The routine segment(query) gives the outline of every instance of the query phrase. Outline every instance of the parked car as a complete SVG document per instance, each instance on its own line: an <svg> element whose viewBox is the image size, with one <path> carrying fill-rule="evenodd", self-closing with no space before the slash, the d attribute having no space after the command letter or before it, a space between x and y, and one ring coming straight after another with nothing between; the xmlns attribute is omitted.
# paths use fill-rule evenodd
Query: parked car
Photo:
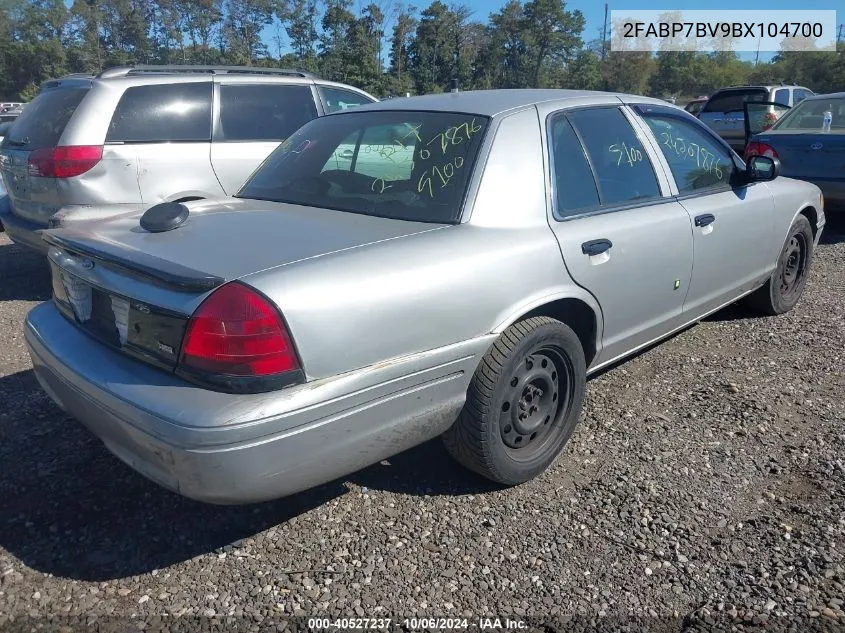
<svg viewBox="0 0 845 633"><path fill-rule="evenodd" d="M734 86L718 90L712 94L697 117L728 142L735 151L742 155L744 150L745 138L743 106L746 102L772 102L791 107L814 93L805 87L788 85L772 85L768 86ZM777 117L777 111L772 107L768 113L769 122L774 123Z"/></svg>
<svg viewBox="0 0 845 633"><path fill-rule="evenodd" d="M191 498L227 504L275 498L326 482L443 434L448 450L467 467L507 486L527 481L548 467L566 444L579 418L587 376L743 297L764 314L787 313L800 299L825 219L820 191L815 185L778 177L776 160L757 155L745 165L716 134L680 108L646 97L563 90L502 90L443 94L392 100L312 120L280 145L233 198L169 204L87 225L46 230L55 298L30 311L24 328L36 375L50 397L102 439L118 457L154 481ZM356 163L372 146L382 162ZM337 164L336 154L352 150L351 162ZM398 151L378 153L388 143Z"/></svg>
<svg viewBox="0 0 845 633"><path fill-rule="evenodd" d="M687 103L684 109L691 114L697 117L706 102L707 102L708 98L707 96L700 96Z"/></svg>
<svg viewBox="0 0 845 633"><path fill-rule="evenodd" d="M23 110L26 104L19 104L13 108L3 109L0 113L0 123L5 123L15 121L19 117Z"/></svg>
<svg viewBox="0 0 845 633"><path fill-rule="evenodd" d="M845 208L845 92L809 97L787 112L770 128L762 121L761 110L766 110L774 104L745 104L748 111L746 115L748 133L750 140L745 151L745 158L761 155L777 159L780 164L781 172L786 176L814 183L822 189L828 207ZM825 118L829 112L829 130L825 125Z"/></svg>
<svg viewBox="0 0 845 633"><path fill-rule="evenodd" d="M97 76L74 75L45 83L40 93L24 111L0 148L0 167L10 196L11 212L3 220L11 239L47 253L37 230L140 210L161 202L219 197L233 194L278 144L303 124L317 116L375 101L374 97L354 87L323 80L303 71L249 67L167 66L139 66L108 69Z"/></svg>

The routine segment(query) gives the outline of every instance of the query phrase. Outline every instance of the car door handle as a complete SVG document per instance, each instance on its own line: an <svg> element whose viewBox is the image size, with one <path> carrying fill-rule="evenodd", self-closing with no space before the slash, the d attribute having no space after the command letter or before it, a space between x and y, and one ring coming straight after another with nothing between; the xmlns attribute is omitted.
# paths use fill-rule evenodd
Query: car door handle
<svg viewBox="0 0 845 633"><path fill-rule="evenodd" d="M700 227L705 227L713 223L716 219L714 215L710 214L703 214L695 217L695 226Z"/></svg>
<svg viewBox="0 0 845 633"><path fill-rule="evenodd" d="M587 255L592 256L604 253L614 246L610 240L602 238L600 239L593 240L582 243L582 252Z"/></svg>

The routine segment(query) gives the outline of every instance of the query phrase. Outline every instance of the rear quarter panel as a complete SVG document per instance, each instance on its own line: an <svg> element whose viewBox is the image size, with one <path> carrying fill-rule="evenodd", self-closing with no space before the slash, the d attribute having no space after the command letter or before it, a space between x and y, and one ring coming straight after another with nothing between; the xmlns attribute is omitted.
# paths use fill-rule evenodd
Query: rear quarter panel
<svg viewBox="0 0 845 633"><path fill-rule="evenodd" d="M268 295L280 306L293 336L309 379L324 378L413 353L432 350L486 335L544 300L565 294L569 287L558 248L549 228L497 229L462 224L308 260L246 277L245 281Z"/></svg>

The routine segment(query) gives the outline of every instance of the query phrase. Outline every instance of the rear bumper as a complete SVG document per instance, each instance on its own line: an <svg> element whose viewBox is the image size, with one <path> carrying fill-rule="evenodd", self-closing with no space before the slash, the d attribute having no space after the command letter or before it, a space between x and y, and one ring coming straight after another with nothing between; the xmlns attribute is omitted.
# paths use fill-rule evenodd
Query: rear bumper
<svg viewBox="0 0 845 633"><path fill-rule="evenodd" d="M490 342L485 338L347 374L330 380L313 382L273 393L236 396L200 389L166 373L149 368L90 339L68 322L49 301L32 310L26 320L25 335L38 381L57 404L97 435L111 452L144 476L182 495L209 503L234 504L257 502L281 497L330 481L391 456L439 435L450 426L461 409L478 354L485 351Z"/></svg>
<svg viewBox="0 0 845 633"><path fill-rule="evenodd" d="M8 204L4 203L0 205L0 220L9 238L15 243L28 247L46 255L48 247L43 241L37 232L48 227L21 218L11 213Z"/></svg>

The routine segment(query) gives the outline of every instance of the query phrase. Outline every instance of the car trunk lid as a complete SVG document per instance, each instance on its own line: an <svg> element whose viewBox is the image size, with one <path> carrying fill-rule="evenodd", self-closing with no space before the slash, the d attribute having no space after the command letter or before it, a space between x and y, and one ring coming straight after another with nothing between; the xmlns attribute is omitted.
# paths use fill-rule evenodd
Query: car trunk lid
<svg viewBox="0 0 845 633"><path fill-rule="evenodd" d="M774 148L781 164L781 173L785 176L811 180L837 177L842 179L845 172L845 133L796 133L792 131L782 131L773 130L757 136L754 140L767 144Z"/></svg>
<svg viewBox="0 0 845 633"><path fill-rule="evenodd" d="M444 225L403 221L330 210L244 199L185 203L191 209L188 220L176 230L149 234L139 226L140 214L127 214L109 220L44 231L42 236L50 246L49 256L53 281L54 301L65 316L95 338L155 366L172 371L176 367L188 320L204 298L220 285L252 273L378 242L436 229Z"/></svg>

